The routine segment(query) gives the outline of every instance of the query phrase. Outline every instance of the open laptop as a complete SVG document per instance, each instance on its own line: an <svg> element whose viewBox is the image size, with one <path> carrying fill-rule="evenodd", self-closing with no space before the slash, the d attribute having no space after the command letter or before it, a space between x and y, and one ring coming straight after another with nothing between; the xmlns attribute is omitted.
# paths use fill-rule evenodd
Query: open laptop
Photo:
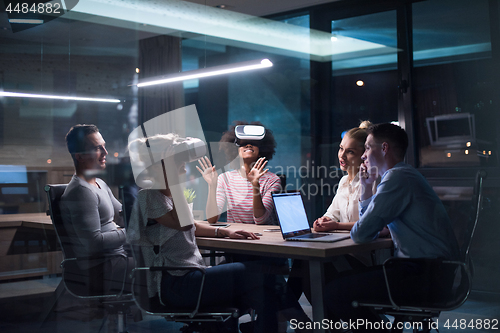
<svg viewBox="0 0 500 333"><path fill-rule="evenodd" d="M287 193L273 193L272 197L283 237L286 241L302 241L325 242L333 242L345 239L350 238L349 233L312 233L310 228L305 209L301 194L300 192L291 192Z"/></svg>

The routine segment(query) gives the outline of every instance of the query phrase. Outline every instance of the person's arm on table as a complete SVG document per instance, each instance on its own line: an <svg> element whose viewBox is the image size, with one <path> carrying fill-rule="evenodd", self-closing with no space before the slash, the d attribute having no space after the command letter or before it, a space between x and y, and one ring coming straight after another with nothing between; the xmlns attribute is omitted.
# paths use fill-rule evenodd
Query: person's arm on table
<svg viewBox="0 0 500 333"><path fill-rule="evenodd" d="M325 216L323 216L315 221L313 225L314 229L314 231L326 231L343 230L350 231L356 222L341 222L333 221L329 218Z"/></svg>
<svg viewBox="0 0 500 333"><path fill-rule="evenodd" d="M248 232L244 230L233 230L225 228L215 227L201 223L195 223L196 227L195 235L198 237L226 237L236 239L260 239L254 233Z"/></svg>
<svg viewBox="0 0 500 333"><path fill-rule="evenodd" d="M316 220L313 224L314 231L330 231L339 229L344 230L350 230L352 227L352 225L345 226L350 229L344 229L344 226L339 222L340 218L340 203L339 205L340 198L338 192L333 199L331 204L324 215Z"/></svg>

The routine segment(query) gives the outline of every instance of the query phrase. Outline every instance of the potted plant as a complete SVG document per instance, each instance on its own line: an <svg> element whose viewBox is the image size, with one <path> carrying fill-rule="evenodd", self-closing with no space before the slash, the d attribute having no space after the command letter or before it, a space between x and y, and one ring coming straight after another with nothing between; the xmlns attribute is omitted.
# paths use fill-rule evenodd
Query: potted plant
<svg viewBox="0 0 500 333"><path fill-rule="evenodd" d="M185 188L183 192L189 207L191 211L192 214L193 212L193 202L196 197L195 191L192 189Z"/></svg>

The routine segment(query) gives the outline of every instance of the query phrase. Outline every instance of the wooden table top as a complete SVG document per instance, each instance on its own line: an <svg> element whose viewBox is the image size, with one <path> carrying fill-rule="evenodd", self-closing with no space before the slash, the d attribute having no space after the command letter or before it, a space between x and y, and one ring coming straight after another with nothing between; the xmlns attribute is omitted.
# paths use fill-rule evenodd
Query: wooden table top
<svg viewBox="0 0 500 333"><path fill-rule="evenodd" d="M271 229L279 229L279 226L244 224L231 224L228 228L236 230L245 230L251 232L258 232L262 234L259 240L245 240L222 238L197 237L197 245L202 249L230 251L238 253L273 256L285 257L301 259L309 259L313 258L320 259L351 253L369 252L373 250L388 248L393 246L392 240L388 238L382 238L368 243L360 244L354 243L350 238L332 243L312 242L288 241L284 240L280 231L265 231ZM207 222L198 222L201 223L209 223Z"/></svg>
<svg viewBox="0 0 500 333"><path fill-rule="evenodd" d="M44 213L24 213L20 214L0 214L0 228L11 227L19 227L21 226L37 228L53 228L51 218Z"/></svg>
<svg viewBox="0 0 500 333"><path fill-rule="evenodd" d="M197 237L197 243L200 248L204 249L230 251L240 253L308 259L313 258L321 259L351 253L360 253L378 249L391 248L393 244L391 239L385 238L362 244L356 244L350 239L343 240L331 243L287 241L284 240L280 231L267 231L274 229L279 229L279 226L246 224L241 224L231 224L228 228L236 230L244 230L252 232L257 232L262 234L259 240L246 240L222 238ZM53 229L52 222L49 216L44 213L27 213L23 214L6 214L0 215L0 228L22 226L36 228ZM197 221L200 223L209 223L205 221Z"/></svg>

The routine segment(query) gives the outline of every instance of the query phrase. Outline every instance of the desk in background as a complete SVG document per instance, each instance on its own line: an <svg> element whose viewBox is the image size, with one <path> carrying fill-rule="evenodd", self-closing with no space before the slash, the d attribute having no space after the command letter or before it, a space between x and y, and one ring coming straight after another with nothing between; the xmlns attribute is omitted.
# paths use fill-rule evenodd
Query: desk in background
<svg viewBox="0 0 500 333"><path fill-rule="evenodd" d="M30 277L34 277L61 273L60 264L62 260L62 254L57 245L57 241L50 217L43 213L27 213L23 214L6 214L0 215L0 281Z"/></svg>
<svg viewBox="0 0 500 333"><path fill-rule="evenodd" d="M310 277L312 281L316 281L316 283L311 283L313 318L313 322L321 322L325 317L325 306L323 296L325 283L324 278L323 263L332 257L353 253L359 253L368 252L381 249L391 248L393 244L391 239L378 239L372 242L363 244L356 244L350 239L329 243L284 241L280 232L270 232L264 230L280 228L276 226L245 224L231 224L228 228L239 230L243 229L252 232L258 232L263 234L259 240L242 240L223 238L213 238L197 237L197 241L198 247L202 249L226 251L236 253L277 257L283 257L295 259L301 259L309 261ZM315 329L314 332L322 332L325 330Z"/></svg>

